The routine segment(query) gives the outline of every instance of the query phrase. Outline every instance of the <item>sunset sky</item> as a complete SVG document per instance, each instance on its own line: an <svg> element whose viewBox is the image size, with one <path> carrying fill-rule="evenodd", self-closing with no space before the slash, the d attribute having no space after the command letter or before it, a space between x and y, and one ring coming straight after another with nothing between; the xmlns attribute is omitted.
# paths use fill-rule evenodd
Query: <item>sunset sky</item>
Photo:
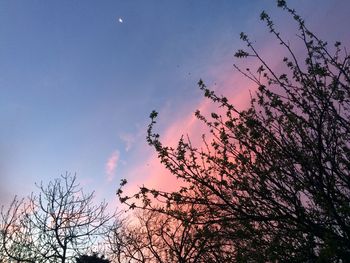
<svg viewBox="0 0 350 263"><path fill-rule="evenodd" d="M182 133L198 137L202 132L193 116L195 109L209 107L196 85L200 78L220 94L225 94L241 107L246 105L249 91L255 88L233 71L234 51L243 47L238 35L242 31L247 33L267 60L277 67L280 59L266 28L259 20L260 11L266 10L276 22L277 26L292 44L296 43L296 26L288 16L275 6L275 1L267 0L203 0L165 1L155 0L101 1L1 0L0 5L0 143L0 204L7 203L16 194L24 196L35 190L34 182L46 182L67 172L76 173L79 181L86 190L95 190L98 197L116 203L115 192L122 177L130 182L130 189L146 184L162 187L174 186L174 180L166 176L145 139L149 113L153 110L159 111L159 122L156 128L167 143L174 144ZM310 28L322 38L332 43L339 40L349 47L350 1L339 0L289 1L305 19Z"/></svg>

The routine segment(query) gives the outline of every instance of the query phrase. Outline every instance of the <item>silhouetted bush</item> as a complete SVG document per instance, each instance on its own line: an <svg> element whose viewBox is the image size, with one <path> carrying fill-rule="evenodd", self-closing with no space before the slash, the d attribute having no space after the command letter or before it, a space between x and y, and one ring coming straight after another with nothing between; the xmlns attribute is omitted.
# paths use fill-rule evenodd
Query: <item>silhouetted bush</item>
<svg viewBox="0 0 350 263"><path fill-rule="evenodd" d="M104 258L104 256L99 257L97 253L95 253L91 255L82 255L78 258L76 258L76 263L110 263L110 261L109 260Z"/></svg>

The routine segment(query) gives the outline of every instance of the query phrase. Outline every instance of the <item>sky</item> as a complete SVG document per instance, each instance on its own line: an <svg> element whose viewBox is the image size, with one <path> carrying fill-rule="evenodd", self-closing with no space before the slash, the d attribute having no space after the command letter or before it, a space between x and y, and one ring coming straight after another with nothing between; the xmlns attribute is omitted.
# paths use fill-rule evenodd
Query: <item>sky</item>
<svg viewBox="0 0 350 263"><path fill-rule="evenodd" d="M36 190L35 183L47 182L66 173L77 174L78 182L88 191L95 191L98 198L117 204L115 193L122 178L127 178L130 191L144 184L167 189L177 184L161 167L152 148L147 145L145 138L150 112L155 109L160 113L156 128L166 143L174 144L183 133L198 139L204 128L195 120L193 114L196 109L210 109L210 103L204 99L196 84L200 78L219 93L227 95L236 105L243 107L248 103L249 93L254 87L233 70L234 52L244 46L239 39L239 33L243 31L247 33L267 60L277 67L280 58L264 24L259 21L259 13L265 9L292 44L296 43L296 24L270 0L217 0L180 0L174 1L146 0L110 0L96 1L60 0L1 0L0 6L0 204L6 204L16 195L25 196ZM348 33L350 2L341 0L291 0L288 4L297 10L305 19L310 28L318 35L331 43L339 40L349 45Z"/></svg>

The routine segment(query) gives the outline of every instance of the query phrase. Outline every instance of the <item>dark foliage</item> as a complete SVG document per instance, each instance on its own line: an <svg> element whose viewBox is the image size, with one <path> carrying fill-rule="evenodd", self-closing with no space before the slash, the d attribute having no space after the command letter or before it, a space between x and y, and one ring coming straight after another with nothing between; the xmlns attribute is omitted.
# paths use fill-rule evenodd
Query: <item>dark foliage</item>
<svg viewBox="0 0 350 263"><path fill-rule="evenodd" d="M207 125L209 136L203 136L203 145L199 149L193 146L189 138L181 138L176 148L163 145L158 134L153 132L157 113L152 111L147 140L156 150L159 158L166 168L184 184L178 191L168 192L142 187L138 193L131 197L123 196L122 189L117 190L121 201L133 208L137 207L159 213L187 224L199 226L197 235L207 240L225 242L228 246L222 254L228 253L238 262L348 262L350 255L350 68L350 57L339 41L332 48L307 28L303 19L282 0L277 5L290 14L298 26L298 36L305 52L305 57L297 56L289 44L276 29L269 15L262 11L261 20L265 22L270 32L285 50L287 55L280 60L285 69L275 71L262 57L246 34L242 33L240 38L247 44L248 50L238 50L236 58L254 58L260 64L255 72L251 69L243 70L238 66L234 67L257 86L256 95L252 97L250 106L245 110L238 110L226 97L218 95L207 87L201 79L198 84L205 96L220 108L208 116L197 111L196 117ZM225 262L221 257L210 262ZM127 182L122 181L121 187ZM200 259L196 262L205 262Z"/></svg>
<svg viewBox="0 0 350 263"><path fill-rule="evenodd" d="M93 253L92 255L82 255L78 258L76 258L76 263L110 263L110 261L109 260L104 258L104 256L99 257L97 253Z"/></svg>

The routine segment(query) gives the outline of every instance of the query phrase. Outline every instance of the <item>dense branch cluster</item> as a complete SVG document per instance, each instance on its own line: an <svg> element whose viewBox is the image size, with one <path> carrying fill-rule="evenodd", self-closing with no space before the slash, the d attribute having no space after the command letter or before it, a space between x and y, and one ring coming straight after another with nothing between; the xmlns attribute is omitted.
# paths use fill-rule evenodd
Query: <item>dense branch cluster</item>
<svg viewBox="0 0 350 263"><path fill-rule="evenodd" d="M112 257L117 263L130 262L140 262L144 263L157 262L161 263L174 262L186 263L197 262L219 262L224 259L227 262L231 262L233 258L229 250L230 246L226 242L226 240L221 240L219 236L216 238L205 234L209 231L206 228L192 222L180 220L162 213L155 211L142 210L137 212L133 219L132 223L126 224L112 232L109 241ZM186 209L181 208L182 212Z"/></svg>
<svg viewBox="0 0 350 263"><path fill-rule="evenodd" d="M200 227L197 234L208 240L223 240L231 246L227 250L237 262L331 262L346 262L350 255L350 110L350 56L338 41L333 49L309 30L300 16L283 1L278 1L278 5L293 17L299 28L298 36L305 50L306 57L301 58L295 54L292 48L276 29L272 20L264 11L261 15L261 20L265 21L269 30L288 54L280 60L285 66L285 72L274 71L261 56L246 34L242 33L240 38L247 44L248 50L238 50L236 58L255 58L260 63L255 74L252 69L243 70L238 65L234 67L255 83L258 89L247 110L238 110L226 97L218 95L207 87L202 80L198 83L205 96L221 108L209 116L197 111L196 117L207 125L210 136L203 137L203 146L195 148L189 138L181 138L176 148L163 145L158 134L153 132L157 114L153 111L147 137L150 145L154 146L160 160L169 171L181 181L183 186L176 192L168 192L144 187L133 197L123 196L122 190L118 191L122 202L130 206L158 212L169 218ZM226 262L222 259L213 262Z"/></svg>

